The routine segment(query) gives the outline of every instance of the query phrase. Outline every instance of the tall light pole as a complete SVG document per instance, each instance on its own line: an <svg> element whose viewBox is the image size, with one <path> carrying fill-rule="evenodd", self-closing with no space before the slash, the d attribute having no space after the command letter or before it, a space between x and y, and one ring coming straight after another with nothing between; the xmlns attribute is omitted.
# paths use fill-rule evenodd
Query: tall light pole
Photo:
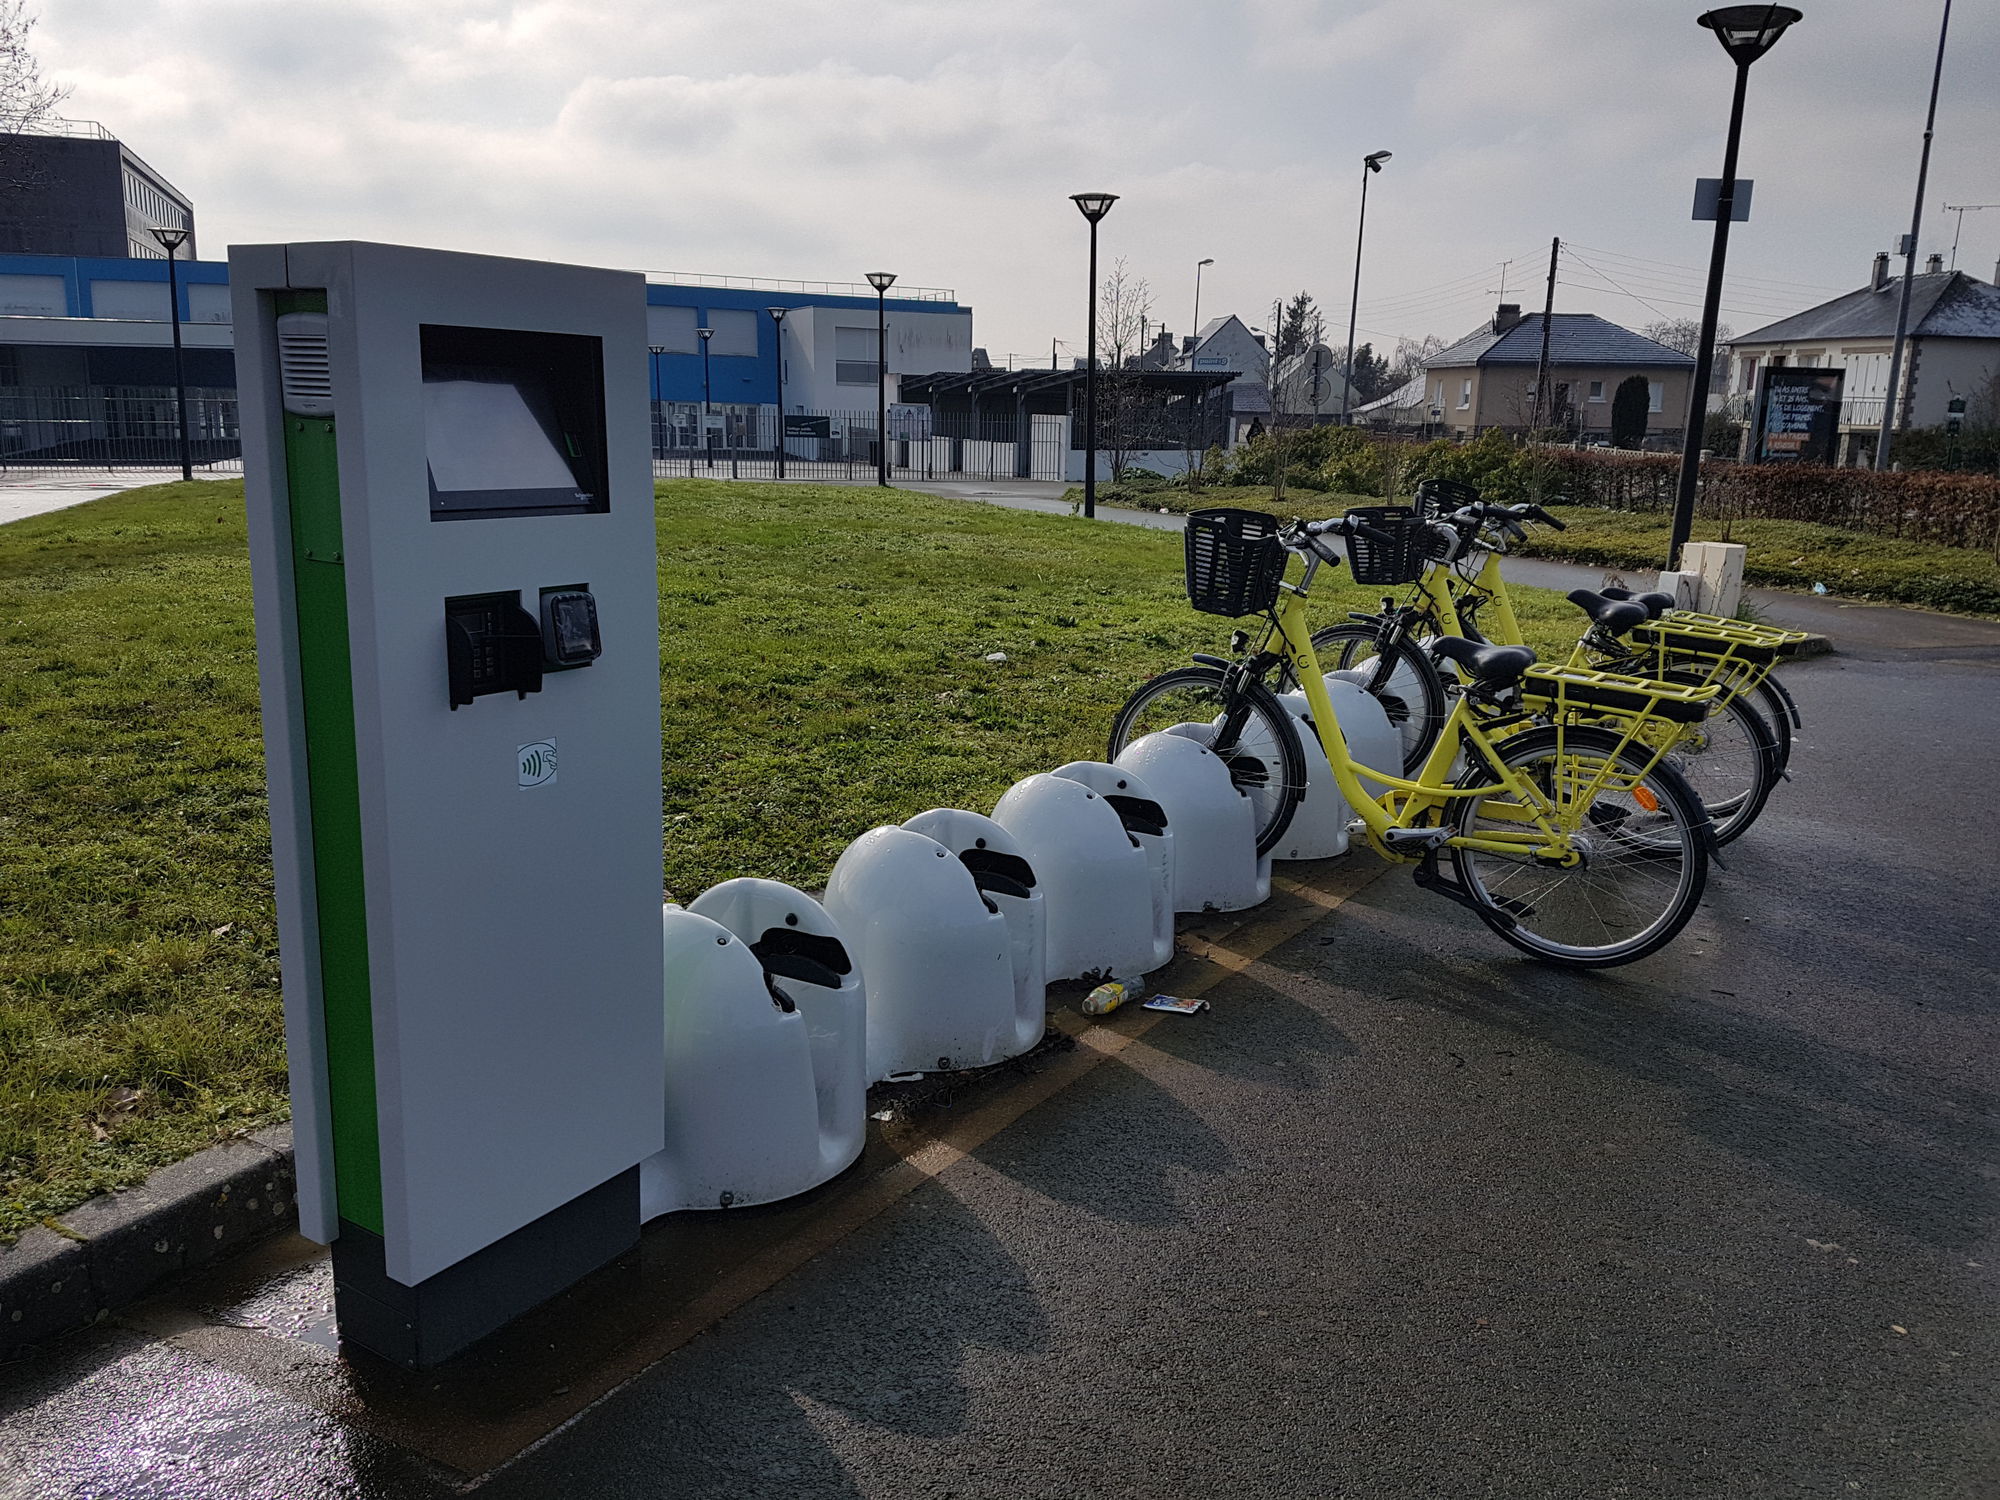
<svg viewBox="0 0 2000 1500"><path fill-rule="evenodd" d="M878 457L878 486L887 487L889 483L888 438L886 427L886 290L896 281L896 273L873 271L866 274L866 280L878 293L878 422L877 435Z"/></svg>
<svg viewBox="0 0 2000 1500"><path fill-rule="evenodd" d="M660 416L662 401L659 358L665 351L665 346L649 346L652 382L651 400L649 406L653 438L652 449L655 460L663 456L663 448Z"/></svg>
<svg viewBox="0 0 2000 1500"><path fill-rule="evenodd" d="M697 329L701 349L703 374L702 437L706 467L712 470L714 465L713 445L710 422L711 394L709 344L714 332L713 328L703 327Z"/></svg>
<svg viewBox="0 0 2000 1500"><path fill-rule="evenodd" d="M1907 403L1902 399L1899 387L1906 339L1928 167L1952 1L1945 0L1921 153L1911 229L1904 243L1905 266L1891 356L1882 422L1879 430L1874 466L1877 471L1887 470L1895 430Z"/></svg>
<svg viewBox="0 0 2000 1500"><path fill-rule="evenodd" d="M1353 362L1358 311L1358 296L1361 273L1362 249L1365 230L1366 197L1369 175L1382 170L1382 164L1393 157L1391 151L1375 151L1364 158L1361 185L1361 195L1357 229L1357 245L1343 380L1343 396L1341 412L1341 426L1349 425L1352 391Z"/></svg>
<svg viewBox="0 0 2000 1500"><path fill-rule="evenodd" d="M169 263L170 302L181 474L184 481L192 481L191 459L183 347L175 255L189 236L185 227L152 226L151 233L164 249Z"/></svg>
<svg viewBox="0 0 2000 1500"><path fill-rule="evenodd" d="M1117 200L1118 195L1103 193L1083 193L1070 196L1089 224L1089 263L1086 307L1087 327L1085 467L1083 516L1094 519L1095 502L1097 419L1096 292L1097 268L1097 225Z"/></svg>
<svg viewBox="0 0 2000 1500"><path fill-rule="evenodd" d="M1200 327L1199 312L1202 269L1214 263L1213 258L1205 258L1197 262L1195 273L1194 289L1193 336L1190 342L1188 357L1190 370L1194 369L1194 355L1198 351L1200 340Z"/></svg>
<svg viewBox="0 0 2000 1500"><path fill-rule="evenodd" d="M783 342L783 321L789 309L773 305L766 310L773 322L776 347L776 389L777 393L776 476L781 479L785 477L784 357Z"/></svg>
<svg viewBox="0 0 2000 1500"><path fill-rule="evenodd" d="M1774 45L1788 27L1803 18L1801 11L1781 5L1751 4L1719 8L1699 16L1698 24L1713 31L1737 68L1719 193L1715 206L1715 227L1693 381L1689 396L1682 456L1667 564L1674 569L1691 530L1710 379L1713 370L1716 330L1736 184L1737 160L1749 67Z"/></svg>

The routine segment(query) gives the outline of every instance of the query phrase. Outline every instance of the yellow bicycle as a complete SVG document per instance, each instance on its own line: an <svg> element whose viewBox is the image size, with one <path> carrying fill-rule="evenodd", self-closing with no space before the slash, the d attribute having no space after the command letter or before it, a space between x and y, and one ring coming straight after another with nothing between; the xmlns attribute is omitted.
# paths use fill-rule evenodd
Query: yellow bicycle
<svg viewBox="0 0 2000 1500"><path fill-rule="evenodd" d="M1447 712L1444 676L1432 661L1427 638L1447 636L1522 645L1523 637L1498 560L1529 523L1563 524L1541 507L1483 504L1469 487L1432 479L1419 486L1416 509L1374 506L1349 512L1394 539L1395 546L1351 545L1350 558L1357 581L1384 586L1415 584L1403 604L1385 596L1382 611L1318 630L1313 640L1323 662L1378 696L1402 735L1407 770L1425 759ZM1671 611L1667 596L1574 590L1568 596L1589 618L1568 665L1721 689L1704 721L1675 730L1674 763L1710 810L1720 844L1738 838L1755 820L1788 765L1796 708L1770 671L1804 635Z"/></svg>
<svg viewBox="0 0 2000 1500"><path fill-rule="evenodd" d="M1413 864L1418 885L1467 906L1503 939L1539 959L1574 967L1606 967L1635 961L1669 942L1692 916L1705 886L1713 829L1699 799L1664 753L1678 726L1701 721L1719 690L1537 662L1531 649L1451 637L1434 643L1464 674L1433 744L1417 771L1363 765L1351 757L1307 625L1307 602L1317 569L1342 561L1330 538L1366 543L1385 534L1354 517L1284 526L1262 512L1215 508L1190 515L1185 540L1189 601L1204 613L1262 619L1260 632L1238 630L1236 659L1197 655L1196 665L1163 673L1138 689L1115 717L1109 755L1146 734L1170 731L1197 739L1219 754L1256 810L1262 851L1276 845L1305 791L1304 755L1292 717L1264 681L1282 666L1300 682L1337 791L1356 815L1350 831L1383 858ZM1297 584L1284 581L1293 554L1305 563ZM1586 713L1609 716L1602 726L1578 722Z"/></svg>

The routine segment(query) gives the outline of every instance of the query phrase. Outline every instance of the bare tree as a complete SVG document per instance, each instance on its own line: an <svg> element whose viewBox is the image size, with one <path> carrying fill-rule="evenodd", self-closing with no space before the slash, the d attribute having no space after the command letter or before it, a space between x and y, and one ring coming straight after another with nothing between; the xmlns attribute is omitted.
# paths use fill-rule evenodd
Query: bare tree
<svg viewBox="0 0 2000 1500"><path fill-rule="evenodd" d="M1146 404L1145 376L1136 365L1146 348L1152 321L1152 294L1146 278L1131 273L1125 258L1115 260L1099 291L1097 339L1100 352L1098 446L1111 463L1113 483L1122 478L1132 452L1139 446Z"/></svg>
<svg viewBox="0 0 2000 1500"><path fill-rule="evenodd" d="M31 185L34 175L25 153L6 137L31 134L55 117L55 111L70 90L45 80L29 43L38 18L27 7L27 0L0 0L0 189L15 190Z"/></svg>
<svg viewBox="0 0 2000 1500"><path fill-rule="evenodd" d="M1417 339L1399 338L1390 360L1386 379L1390 389L1397 389L1423 373L1429 361L1448 346L1447 341L1439 335L1427 335Z"/></svg>
<svg viewBox="0 0 2000 1500"><path fill-rule="evenodd" d="M1701 327L1697 320L1685 318L1671 318L1650 323L1640 330L1642 336L1692 358L1698 357ZM1726 391L1730 360L1718 357L1711 370L1711 391ZM1718 323L1716 330L1716 344L1719 351L1733 338L1733 327Z"/></svg>

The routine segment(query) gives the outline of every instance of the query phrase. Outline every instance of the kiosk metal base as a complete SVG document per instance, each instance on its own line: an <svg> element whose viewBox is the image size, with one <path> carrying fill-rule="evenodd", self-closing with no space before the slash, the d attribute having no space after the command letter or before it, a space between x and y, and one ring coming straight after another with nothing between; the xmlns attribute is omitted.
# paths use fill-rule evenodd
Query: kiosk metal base
<svg viewBox="0 0 2000 1500"><path fill-rule="evenodd" d="M331 1249L339 1337L406 1368L421 1369L437 1365L550 1298L636 1244L639 1236L639 1170L635 1166L412 1287L387 1276L382 1238L343 1219Z"/></svg>

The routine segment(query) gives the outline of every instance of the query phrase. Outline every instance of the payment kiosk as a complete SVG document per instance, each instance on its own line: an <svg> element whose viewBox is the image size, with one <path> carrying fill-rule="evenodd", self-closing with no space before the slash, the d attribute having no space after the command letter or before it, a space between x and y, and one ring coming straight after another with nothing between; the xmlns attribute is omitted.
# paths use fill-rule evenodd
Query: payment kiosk
<svg viewBox="0 0 2000 1500"><path fill-rule="evenodd" d="M638 1163L663 1147L659 636L643 279L636 274L364 243L233 246L230 259L302 1230L332 1248L341 1336L407 1366L435 1364L632 1246L639 1227Z"/></svg>

